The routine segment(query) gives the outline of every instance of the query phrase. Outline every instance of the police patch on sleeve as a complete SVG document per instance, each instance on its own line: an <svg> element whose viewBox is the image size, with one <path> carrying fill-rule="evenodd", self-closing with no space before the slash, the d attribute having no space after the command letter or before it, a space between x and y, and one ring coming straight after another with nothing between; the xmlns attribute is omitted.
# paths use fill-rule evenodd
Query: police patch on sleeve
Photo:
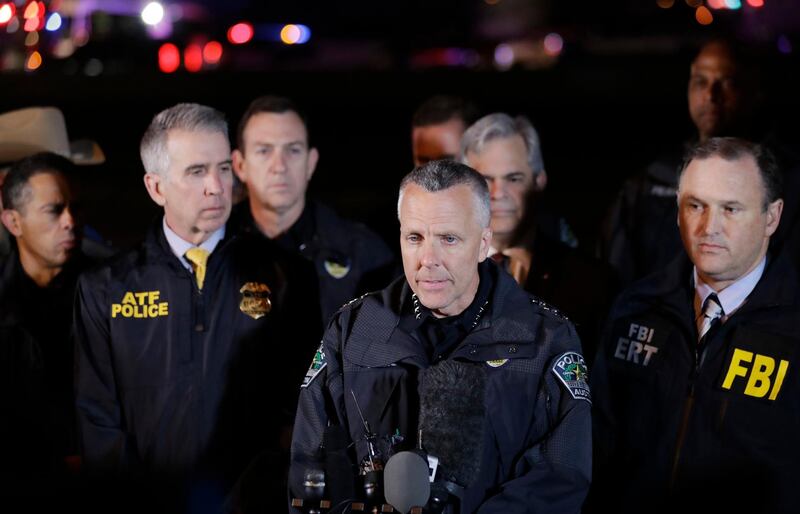
<svg viewBox="0 0 800 514"><path fill-rule="evenodd" d="M591 398L590 389L588 383L588 370L583 356L575 352L566 352L557 358L552 368L552 371L569 392L574 399L579 399L587 401L591 404Z"/></svg>
<svg viewBox="0 0 800 514"><path fill-rule="evenodd" d="M301 385L301 388L306 388L327 365L322 342L320 345L314 356L311 364L305 376Z"/></svg>

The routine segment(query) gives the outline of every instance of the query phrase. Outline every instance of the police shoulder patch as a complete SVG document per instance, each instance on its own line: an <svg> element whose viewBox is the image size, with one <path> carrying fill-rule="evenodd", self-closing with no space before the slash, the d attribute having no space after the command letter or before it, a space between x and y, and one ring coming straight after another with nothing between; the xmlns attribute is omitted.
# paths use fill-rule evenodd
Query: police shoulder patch
<svg viewBox="0 0 800 514"><path fill-rule="evenodd" d="M590 389L588 383L588 370L583 356L576 352L566 352L556 358L552 367L552 371L574 399L584 400L591 403L591 398Z"/></svg>
<svg viewBox="0 0 800 514"><path fill-rule="evenodd" d="M307 388L316 377L327 365L327 364L323 347L323 343L321 342L319 347L314 356L311 364L305 376L301 385L301 388Z"/></svg>

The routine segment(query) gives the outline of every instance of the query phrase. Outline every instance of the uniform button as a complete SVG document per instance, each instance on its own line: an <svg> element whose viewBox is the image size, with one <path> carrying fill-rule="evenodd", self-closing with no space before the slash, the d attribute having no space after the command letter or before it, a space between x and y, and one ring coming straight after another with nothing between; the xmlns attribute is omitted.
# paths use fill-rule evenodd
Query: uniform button
<svg viewBox="0 0 800 514"><path fill-rule="evenodd" d="M515 346L511 346L508 348L508 352L512 354L517 352L517 347Z"/></svg>
<svg viewBox="0 0 800 514"><path fill-rule="evenodd" d="M196 324L194 328L196 332L202 332L204 329L204 325L199 323L200 324Z"/></svg>
<svg viewBox="0 0 800 514"><path fill-rule="evenodd" d="M473 348L470 350L470 354L474 355L475 354L477 353L477 349L475 348Z"/></svg>

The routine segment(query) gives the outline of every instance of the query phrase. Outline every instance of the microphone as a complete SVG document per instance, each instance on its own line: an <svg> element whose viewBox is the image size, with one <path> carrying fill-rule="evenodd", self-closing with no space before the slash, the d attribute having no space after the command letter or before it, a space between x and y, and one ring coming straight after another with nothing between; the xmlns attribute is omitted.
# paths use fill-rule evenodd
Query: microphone
<svg viewBox="0 0 800 514"><path fill-rule="evenodd" d="M423 507L428 501L430 494L429 471L427 461L417 453L410 451L403 451L395 454L389 459L384 468L384 493L386 501L403 514L407 513L414 507Z"/></svg>
<svg viewBox="0 0 800 514"><path fill-rule="evenodd" d="M482 365L451 360L444 360L419 372L420 415L419 420L419 447L430 455L439 458L435 476L431 477L434 491L432 501L437 498L447 503L449 496L460 497L462 491L474 481L478 473L483 450L485 410L486 375Z"/></svg>

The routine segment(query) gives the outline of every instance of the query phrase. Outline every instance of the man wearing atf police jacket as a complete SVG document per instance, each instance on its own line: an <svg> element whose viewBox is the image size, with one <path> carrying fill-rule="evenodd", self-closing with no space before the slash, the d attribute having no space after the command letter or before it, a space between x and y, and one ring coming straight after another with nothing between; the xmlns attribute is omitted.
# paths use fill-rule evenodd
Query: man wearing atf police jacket
<svg viewBox="0 0 800 514"><path fill-rule="evenodd" d="M179 104L155 116L140 145L147 189L153 200L164 208L164 216L151 229L141 247L80 278L77 295L76 326L77 337L76 394L84 461L91 471L116 471L149 477L181 478L195 473L233 480L255 454L278 440L280 426L267 418L278 419L281 408L293 408L292 384L300 383L305 366L294 368L312 356L315 324L297 324L290 337L279 330L296 303L284 287L286 279L271 250L226 232L225 224L231 209L232 170L226 124L220 112L195 104ZM309 306L317 308L312 282L310 296ZM283 371L264 372L277 364ZM287 392L274 394L282 386Z"/></svg>
<svg viewBox="0 0 800 514"><path fill-rule="evenodd" d="M302 388L295 425L289 482L291 496L313 504L315 477L323 476L327 487L320 496L338 505L354 498L371 500L362 474L382 467L397 451L418 447L437 457L442 468L452 471L443 478L456 485L459 509L448 506L444 512L474 513L579 512L590 482L590 400L580 342L571 323L554 310L525 293L511 277L486 258L491 239L489 197L485 180L468 166L450 161L432 161L413 171L401 182L398 209L405 276L382 291L353 301L334 315ZM430 384L437 369L453 369L461 376L474 378L437 390Z"/></svg>
<svg viewBox="0 0 800 514"><path fill-rule="evenodd" d="M782 210L781 176L770 153L760 146L735 138L713 138L688 152L678 186L679 228L688 259L683 255L666 269L635 284L617 300L592 377L595 406L596 465L591 504L600 512L780 512L797 511L800 414L800 375L798 371L800 324L800 304L797 275L785 257L767 255L768 241L779 225Z"/></svg>

